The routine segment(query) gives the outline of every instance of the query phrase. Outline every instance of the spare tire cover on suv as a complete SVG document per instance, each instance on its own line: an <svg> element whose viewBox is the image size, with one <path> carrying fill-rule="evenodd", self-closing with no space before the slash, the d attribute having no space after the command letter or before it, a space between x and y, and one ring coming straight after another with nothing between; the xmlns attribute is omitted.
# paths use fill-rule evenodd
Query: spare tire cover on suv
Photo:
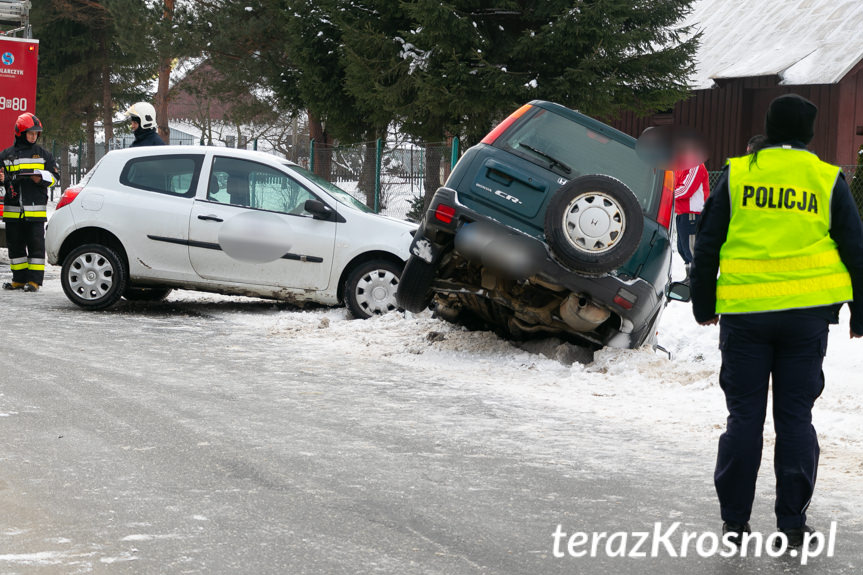
<svg viewBox="0 0 863 575"><path fill-rule="evenodd" d="M557 190L549 203L545 216L545 228L546 240L556 258L574 271L591 275L605 274L621 266L631 257L639 245L644 225L642 209L634 193L621 181L606 175L585 175L569 181Z"/></svg>

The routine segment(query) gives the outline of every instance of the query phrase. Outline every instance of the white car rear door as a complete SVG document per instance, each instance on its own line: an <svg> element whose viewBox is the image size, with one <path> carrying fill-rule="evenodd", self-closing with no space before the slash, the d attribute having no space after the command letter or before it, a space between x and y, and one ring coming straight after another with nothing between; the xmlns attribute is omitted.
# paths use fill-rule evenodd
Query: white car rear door
<svg viewBox="0 0 863 575"><path fill-rule="evenodd" d="M133 277L156 277L166 279L182 279L193 275L187 248L188 223L205 156L201 154L163 154L136 157L127 161L120 172L118 189L103 193L89 193L82 201L85 211L99 213L100 220L116 223L116 233L128 250L130 271Z"/></svg>

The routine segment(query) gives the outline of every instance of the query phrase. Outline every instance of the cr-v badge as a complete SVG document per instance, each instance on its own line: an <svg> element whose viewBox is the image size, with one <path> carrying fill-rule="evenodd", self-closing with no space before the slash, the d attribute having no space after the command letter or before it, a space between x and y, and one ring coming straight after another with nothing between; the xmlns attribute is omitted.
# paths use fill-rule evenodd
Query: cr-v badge
<svg viewBox="0 0 863 575"><path fill-rule="evenodd" d="M506 193L500 190L493 190L486 186L479 183L475 183L478 188L498 196L516 204L523 205L523 203L520 199L516 197Z"/></svg>

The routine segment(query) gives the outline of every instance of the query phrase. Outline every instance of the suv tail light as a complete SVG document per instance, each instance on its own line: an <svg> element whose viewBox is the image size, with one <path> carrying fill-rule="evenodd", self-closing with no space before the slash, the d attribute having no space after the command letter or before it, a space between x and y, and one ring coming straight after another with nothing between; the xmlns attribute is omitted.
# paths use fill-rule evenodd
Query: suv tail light
<svg viewBox="0 0 863 575"><path fill-rule="evenodd" d="M613 299L614 303L626 310L631 310L638 301L638 297L634 294L625 289L621 288Z"/></svg>
<svg viewBox="0 0 863 575"><path fill-rule="evenodd" d="M452 223L456 211L454 207L444 204L439 204L435 209L434 215L436 219L444 223L448 224Z"/></svg>
<svg viewBox="0 0 863 575"><path fill-rule="evenodd" d="M667 229L670 229L673 210L674 198L674 190L675 184L673 171L665 171L661 198L657 218L658 223Z"/></svg>
<svg viewBox="0 0 863 575"><path fill-rule="evenodd" d="M66 189L60 199L55 209L59 209L67 205L72 203L76 198L83 188L82 186L74 186Z"/></svg>
<svg viewBox="0 0 863 575"><path fill-rule="evenodd" d="M505 131L520 117L531 108L531 104L526 104L514 112L490 132L480 143L492 145L500 135Z"/></svg>

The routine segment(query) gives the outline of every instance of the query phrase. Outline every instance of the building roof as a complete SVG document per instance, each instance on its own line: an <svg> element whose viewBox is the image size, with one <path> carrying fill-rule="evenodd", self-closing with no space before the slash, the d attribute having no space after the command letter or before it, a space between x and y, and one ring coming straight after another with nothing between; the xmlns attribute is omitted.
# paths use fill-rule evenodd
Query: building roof
<svg viewBox="0 0 863 575"><path fill-rule="evenodd" d="M837 83L855 66L863 60L863 5L860 0L759 0L753 3L734 0L696 0L686 22L703 33L696 57L697 70L692 79L694 89L711 88L718 79L779 75L781 84L792 85Z"/></svg>

